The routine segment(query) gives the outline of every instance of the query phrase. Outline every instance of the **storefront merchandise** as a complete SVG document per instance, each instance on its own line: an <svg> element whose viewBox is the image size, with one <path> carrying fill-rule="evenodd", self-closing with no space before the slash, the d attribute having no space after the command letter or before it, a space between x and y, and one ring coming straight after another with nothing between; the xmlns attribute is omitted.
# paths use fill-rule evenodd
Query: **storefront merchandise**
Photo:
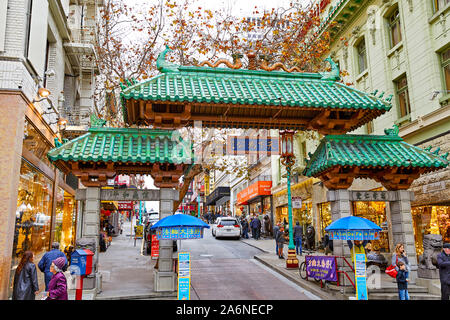
<svg viewBox="0 0 450 320"><path fill-rule="evenodd" d="M56 201L55 230L55 234L54 241L59 242L61 246L61 249L66 250L67 247L71 246L75 246L76 218L76 204L74 196L73 196L60 187L58 187L56 194Z"/></svg>

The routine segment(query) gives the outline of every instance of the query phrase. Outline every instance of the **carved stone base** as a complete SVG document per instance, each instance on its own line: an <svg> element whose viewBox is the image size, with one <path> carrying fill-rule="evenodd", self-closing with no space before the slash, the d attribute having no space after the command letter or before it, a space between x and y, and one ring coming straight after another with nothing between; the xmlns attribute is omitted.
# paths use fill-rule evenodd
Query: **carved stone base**
<svg viewBox="0 0 450 320"><path fill-rule="evenodd" d="M439 269L432 269L418 268L418 276L419 278L430 279L439 279Z"/></svg>
<svg viewBox="0 0 450 320"><path fill-rule="evenodd" d="M297 258L295 249L288 249L288 256L286 260L286 268L291 269L298 268L299 266L299 262Z"/></svg>

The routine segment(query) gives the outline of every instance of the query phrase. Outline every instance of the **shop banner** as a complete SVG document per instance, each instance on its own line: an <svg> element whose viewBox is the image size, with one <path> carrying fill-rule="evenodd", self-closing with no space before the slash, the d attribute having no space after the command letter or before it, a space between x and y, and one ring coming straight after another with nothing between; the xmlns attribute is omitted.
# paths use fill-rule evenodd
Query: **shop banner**
<svg viewBox="0 0 450 320"><path fill-rule="evenodd" d="M192 239L198 239L203 238L203 232L202 228L198 227L168 227L164 228L158 228L156 231L157 238L160 240L171 240Z"/></svg>
<svg viewBox="0 0 450 320"><path fill-rule="evenodd" d="M118 202L118 209L121 210L133 210L133 202L131 201L129 202Z"/></svg>
<svg viewBox="0 0 450 320"><path fill-rule="evenodd" d="M355 254L355 276L356 292L356 296L357 300L368 300L368 296L366 280L366 261L365 263L366 258L365 254Z"/></svg>
<svg viewBox="0 0 450 320"><path fill-rule="evenodd" d="M156 235L152 235L151 250L151 257L159 257L159 240L158 240Z"/></svg>
<svg viewBox="0 0 450 320"><path fill-rule="evenodd" d="M379 239L379 234L377 231L359 230L346 231L344 230L338 230L334 231L329 231L330 239L333 240L361 240L359 241L368 240L375 240Z"/></svg>
<svg viewBox="0 0 450 320"><path fill-rule="evenodd" d="M307 276L316 279L331 281L337 281L337 269L336 260L334 256L305 256L305 260L306 266Z"/></svg>
<svg viewBox="0 0 450 320"><path fill-rule="evenodd" d="M178 294L177 296L178 300L190 300L190 280L191 276L190 259L190 253L186 252L180 252L178 255Z"/></svg>
<svg viewBox="0 0 450 320"><path fill-rule="evenodd" d="M301 209L302 207L302 201L301 197L291 197L292 201L292 208L295 209Z"/></svg>

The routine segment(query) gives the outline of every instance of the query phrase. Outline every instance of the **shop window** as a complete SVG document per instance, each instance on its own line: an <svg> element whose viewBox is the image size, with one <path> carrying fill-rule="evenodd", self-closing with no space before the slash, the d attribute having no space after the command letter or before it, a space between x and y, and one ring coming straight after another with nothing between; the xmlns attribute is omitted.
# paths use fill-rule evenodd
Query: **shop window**
<svg viewBox="0 0 450 320"><path fill-rule="evenodd" d="M450 3L450 0L431 0L432 2L433 13L435 13L442 9L449 3Z"/></svg>
<svg viewBox="0 0 450 320"><path fill-rule="evenodd" d="M397 8L388 18L389 26L390 42L390 46L391 48L395 47L398 43L400 43L402 39L401 28L400 18L399 9Z"/></svg>
<svg viewBox="0 0 450 320"><path fill-rule="evenodd" d="M438 234L442 235L443 243L450 242L450 206L423 206L421 207L416 207L412 208L413 225L414 231L417 256L418 258L423 252L423 237L427 234Z"/></svg>
<svg viewBox="0 0 450 320"><path fill-rule="evenodd" d="M388 228L388 224L386 214L386 202L378 202L358 201L353 203L353 215L365 218L373 222L382 228L379 240L371 241L373 246L379 248L381 253L382 252L388 253L391 252L389 244Z"/></svg>
<svg viewBox="0 0 450 320"><path fill-rule="evenodd" d="M403 75L402 77L395 81L395 84L398 102L399 108L399 117L402 118L410 114L411 110L409 96L407 79L406 75Z"/></svg>
<svg viewBox="0 0 450 320"><path fill-rule="evenodd" d="M59 242L62 250L67 250L69 246L75 246L76 220L76 208L74 196L73 196L58 186L56 194L56 211L54 229L55 227L55 232L54 241Z"/></svg>
<svg viewBox="0 0 450 320"><path fill-rule="evenodd" d="M13 240L12 265L10 284L12 284L15 270L24 252L29 250L33 252L35 256L34 261L37 263L49 247L50 243L51 222L52 210L52 191L53 185L51 180L31 165L24 160L22 160L20 171L15 227Z"/></svg>
<svg viewBox="0 0 450 320"><path fill-rule="evenodd" d="M38 131L30 122L25 119L25 123L23 143L23 147L32 153L50 168L53 168L53 166L47 158L47 153L51 150L51 146L42 136Z"/></svg>
<svg viewBox="0 0 450 320"><path fill-rule="evenodd" d="M445 84L445 88L448 94L450 91L450 48L447 48L441 55L441 63L444 76Z"/></svg>
<svg viewBox="0 0 450 320"><path fill-rule="evenodd" d="M320 232L319 237L322 238L325 234L325 228L332 222L331 211L331 207L330 202L324 202L326 203L322 203L318 204L319 213L320 221Z"/></svg>

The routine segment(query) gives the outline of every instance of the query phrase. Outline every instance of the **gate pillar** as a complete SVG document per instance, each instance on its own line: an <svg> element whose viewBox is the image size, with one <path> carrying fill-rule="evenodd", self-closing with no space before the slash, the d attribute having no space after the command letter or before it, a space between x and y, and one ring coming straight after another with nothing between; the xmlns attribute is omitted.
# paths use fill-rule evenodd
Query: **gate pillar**
<svg viewBox="0 0 450 320"><path fill-rule="evenodd" d="M155 292L174 292L176 289L176 274L174 270L173 248L174 242L173 240L159 240L159 255L158 270L155 270L154 288ZM160 188L160 207L159 214L161 219L166 217L172 215L174 210L173 205L174 200L178 200L178 191L171 188Z"/></svg>
<svg viewBox="0 0 450 320"><path fill-rule="evenodd" d="M411 201L414 200L414 194L412 191L402 190L388 192L394 195L393 197L394 201L389 202L390 209L392 230L394 243L394 247L398 243L403 243L411 268L409 276L410 283L415 283L417 276L417 270L418 268L413 225L412 221L411 206ZM395 247L391 249L395 250Z"/></svg>

